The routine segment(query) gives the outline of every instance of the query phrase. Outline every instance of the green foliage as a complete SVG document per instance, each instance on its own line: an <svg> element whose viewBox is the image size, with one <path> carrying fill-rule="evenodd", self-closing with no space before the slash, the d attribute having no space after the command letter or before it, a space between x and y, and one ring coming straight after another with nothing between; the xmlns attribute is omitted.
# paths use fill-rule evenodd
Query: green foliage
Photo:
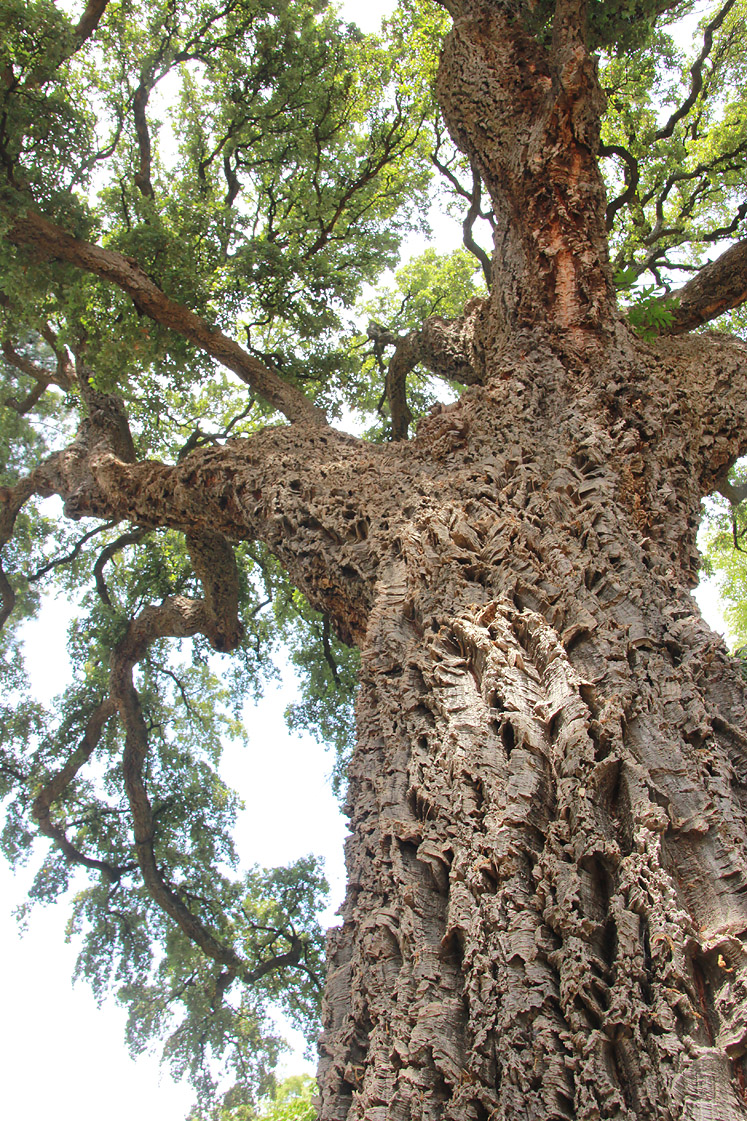
<svg viewBox="0 0 747 1121"><path fill-rule="evenodd" d="M248 1104L232 1105L230 1097L227 1104L217 1107L210 1112L209 1117L199 1113L193 1113L187 1121L315 1121L317 1115L313 1100L317 1091L316 1082L308 1075L297 1075L288 1077L275 1087L271 1094L263 1100L258 1108Z"/></svg>
<svg viewBox="0 0 747 1121"><path fill-rule="evenodd" d="M94 235L108 247L136 257L161 288L226 331L235 331L237 319L250 328L255 351L276 354L286 376L324 381L323 345L293 357L298 338L329 344L341 325L340 312L396 258L400 237L419 224L430 176L425 158L424 107L412 76L403 79L392 64L402 31L386 42L340 23L324 4L303 0L231 2L218 9L195 2L176 5L165 1L111 5L93 43L36 77L35 62L50 41L69 43L72 32L52 3L33 4L34 26L17 12L7 18L7 49L18 71L10 91L3 143L17 163L17 178L42 212L81 235ZM145 326L127 296L94 278L73 275L67 267L37 264L5 249L3 285L13 307L23 302L23 319L57 317L63 343L85 331L88 357L102 388L139 386L143 369L161 369L177 392L208 372L204 358L156 325ZM45 135L43 146L31 141L42 115L40 97L77 124ZM151 117L147 157L131 106L138 92ZM156 124L158 109L173 104L166 124ZM26 92L30 71L34 78L31 102ZM29 55L23 70L15 60Z"/></svg>
<svg viewBox="0 0 747 1121"><path fill-rule="evenodd" d="M271 1101L264 1103L257 1115L257 1121L315 1121L316 1113L312 1098L316 1092L316 1086L312 1078L306 1075L289 1077L278 1086Z"/></svg>
<svg viewBox="0 0 747 1121"><path fill-rule="evenodd" d="M361 305L360 316L363 322L373 321L398 336L417 330L428 317L438 315L447 318L459 316L470 299L484 295L486 290L474 257L462 248L444 255L429 247L395 272L393 281L378 289ZM384 391L385 367L377 358L369 340L357 333L352 340L353 351L364 354L355 375L354 390L357 407L365 414L376 414ZM444 385L438 385L422 367L418 367L408 376L407 393L408 403L415 419L425 415L435 402L444 398ZM387 418L383 417L368 428L367 436L373 440L387 437Z"/></svg>
<svg viewBox="0 0 747 1121"><path fill-rule="evenodd" d="M632 288L637 278L636 270L632 267L625 270L621 270L614 276L616 287L627 300L627 313L629 322L638 335L646 341L650 341L655 338L661 329L671 324L674 320L674 311L677 301L673 298L664 303L663 299L666 295L665 290L654 285Z"/></svg>
<svg viewBox="0 0 747 1121"><path fill-rule="evenodd" d="M270 969L249 986L232 985L217 1003L214 994L219 968L209 964L193 943L165 923L159 928L159 916L146 911L150 928L143 931L141 959L131 969L120 994L129 1006L127 1037L131 1052L136 1055L151 1047L153 1039L165 1039L163 1055L175 1077L189 1076L199 1095L200 1109L206 1109L218 1096L217 1072L231 1071L237 1081L221 1096L228 1102L246 1102L271 1090L273 1069L285 1046L268 1011L280 1008L291 1024L311 1039L319 1030L319 985L323 967L324 934L314 917L328 889L315 858L306 856L287 868L251 869L239 882L225 883L214 919L224 935L240 945L257 972L270 957L289 951L288 930L304 929L303 969ZM129 938L134 940L146 901L138 900L129 914ZM107 950L103 944L92 946L91 963L100 963ZM88 897L78 905L79 923L85 920L90 903ZM164 951L159 961L152 958L152 946L161 945ZM97 915L91 926L99 929L101 924ZM114 949L110 958L121 958ZM126 913L118 900L117 910Z"/></svg>
<svg viewBox="0 0 747 1121"><path fill-rule="evenodd" d="M432 315L454 317L485 290L471 254L429 251L397 269L402 239L425 226L434 153L458 183L472 172L438 121L433 87L448 13L430 0L402 0L379 36L364 36L322 0L131 0L109 3L94 36L80 43L66 7L47 0L6 0L0 11L0 222L5 231L29 204L72 235L131 256L164 291L231 337L338 417L352 409L375 440L388 436L382 359L360 327L372 319L393 336L407 336ZM287 712L291 727L308 729L334 748L333 783L342 793L352 737L358 655L339 641L262 546L236 546L243 641L231 658L215 654L205 638L152 641L133 674L148 740L147 782L158 871L192 916L245 962L244 983L199 951L153 900L138 874L129 803L121 784L124 731L111 715L92 754L50 802L46 833L53 840L31 888L32 903L75 892L69 932L81 943L77 970L101 999L112 993L129 1009L128 1042L135 1055L161 1041L173 1072L191 1077L201 1099L194 1116L215 1121L311 1121L313 1085L290 1079L273 1093L273 1069L283 1048L278 1010L310 1039L318 1032L323 940L317 917L327 891L319 863L309 855L284 868L241 867L231 837L240 802L220 776L223 744L245 737L240 715L245 698L259 695L283 645L301 681L301 698ZM0 792L6 814L0 844L11 863L27 860L42 817L35 803L80 749L107 694L111 664L134 618L174 596L202 596L184 539L175 530L63 519L57 507L33 497L20 512L2 561L12 575L18 603L0 642ZM589 6L589 40L604 51L601 68L609 104L602 140L615 154L609 177L610 197L631 191L614 215L613 246L619 283L634 327L646 338L670 320L672 303L662 306L673 272L694 269L721 239L738 234L747 156L747 72L741 35L747 0L739 0L717 29L697 98L667 130L690 89L694 57L677 44L656 0L594 0ZM0 338L12 351L0 360L0 486L11 487L72 440L90 412L68 367L83 357L96 391L116 394L127 412L137 456L174 464L196 449L254 433L277 418L175 331L153 324L117 286L0 241ZM46 708L30 695L16 638L18 627L54 595L70 604L71 687ZM710 562L723 573L738 641L747 643L742 552L727 551L727 537L742 542L743 522L721 511L714 522ZM426 372L417 368L408 379L408 402L416 419L431 408L437 392ZM545 1L514 8L540 40L548 41L555 5Z"/></svg>
<svg viewBox="0 0 747 1121"><path fill-rule="evenodd" d="M736 507L721 495L713 495L706 500L704 521L701 533L702 563L704 574L716 581L733 648L743 658L747 640L747 504L743 502ZM736 486L743 485L747 479L747 462L743 460L738 462L729 474L729 481Z"/></svg>
<svg viewBox="0 0 747 1121"><path fill-rule="evenodd" d="M600 77L608 102L602 129L602 141L610 158L604 162L612 222L611 245L615 267L639 277L648 271L657 287L666 290L695 271L703 261L718 253L729 238L740 236L744 230L743 186L747 169L747 69L744 50L745 0L738 0L725 15L719 16L720 5L710 5L699 20L693 12L685 28L675 22L690 12L690 5L679 5L662 17L647 43L622 50L618 47L603 53ZM710 50L704 45L707 28L711 39Z"/></svg>
<svg viewBox="0 0 747 1121"><path fill-rule="evenodd" d="M586 31L589 44L593 50L611 47L621 51L645 47L650 41L657 18L662 8L661 0L589 0ZM519 5L522 19L527 29L544 42L551 38L553 21L556 9L552 0L540 0L535 4ZM677 6L682 13L692 8L693 4L687 1Z"/></svg>

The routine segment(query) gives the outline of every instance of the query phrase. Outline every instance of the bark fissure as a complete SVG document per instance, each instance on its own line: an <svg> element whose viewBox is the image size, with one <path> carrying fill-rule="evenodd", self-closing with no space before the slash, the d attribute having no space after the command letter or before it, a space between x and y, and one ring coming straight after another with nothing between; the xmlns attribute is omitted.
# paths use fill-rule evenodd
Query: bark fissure
<svg viewBox="0 0 747 1121"><path fill-rule="evenodd" d="M557 391L567 375L531 379L515 368L506 422L487 435L480 406L501 384L421 423L417 443L449 472L449 488L398 531L396 554L382 571L363 649L360 744L352 769L350 803L354 832L348 855L351 884L342 928L332 936L320 1077L326 1118L628 1117L695 1118L707 1083L725 1118L742 1116L732 1058L746 1045L734 993L745 983L747 924L744 883L747 849L734 820L744 822L744 748L717 714L727 708L744 712L742 682L720 645L698 618L691 600L697 475L712 468L708 443L675 424L653 449L650 439L671 400L660 391L661 359L639 352L637 383L626 379L627 416L616 384L600 376L598 390L577 385L575 403L561 411ZM717 420L726 447L741 440L727 408ZM711 392L707 379L701 397L688 406L696 416ZM538 433L553 424L554 453ZM364 1047L356 1033L363 1014L368 1025ZM462 442L467 411L471 441Z"/></svg>
<svg viewBox="0 0 747 1121"><path fill-rule="evenodd" d="M586 4L558 0L549 42L529 31L520 5L447 0L454 22L442 55L437 91L449 129L489 193L495 222L490 294L452 321L434 317L404 339L376 327L374 345L395 347L386 382L395 444L375 448L333 431L305 397L233 341L164 294L136 261L73 237L31 210L13 216L7 236L25 252L64 261L124 290L141 310L229 367L293 423L251 437L185 449L176 465L138 460L121 403L93 390L80 363L77 376L89 413L72 444L0 494L0 541L9 541L19 509L34 495L61 494L67 515L131 524L112 549L159 525L183 532L205 599L169 598L132 619L112 658L110 689L65 768L37 795L37 823L71 858L108 873L69 841L53 804L91 755L114 705L127 732L123 769L139 868L153 898L222 968L214 999L236 978L257 979L271 962L250 970L191 909L158 867L157 825L146 787L147 732L132 670L155 637L205 634L216 649L229 650L240 640L232 543L260 538L323 616L326 653L330 627L361 650L359 737L350 770L349 886L340 927L330 932L320 1071L321 1121L705 1121L746 1117L743 1067L747 1046L747 742L743 677L693 607L699 498L716 486L732 496L725 472L745 449L745 344L715 334L637 341L617 312L608 255L604 188L596 162L603 100L585 38ZM678 336L745 299L743 242L682 288L670 333ZM455 405L433 408L410 441L406 378L415 363L469 387ZM142 190L149 191L149 160L144 84L138 104ZM90 34L107 5L89 3L78 36ZM13 607L14 587L0 568L3 623ZM297 964L301 945L291 940L274 965ZM697 97L704 54L693 69L690 99ZM5 355L23 368L10 340Z"/></svg>

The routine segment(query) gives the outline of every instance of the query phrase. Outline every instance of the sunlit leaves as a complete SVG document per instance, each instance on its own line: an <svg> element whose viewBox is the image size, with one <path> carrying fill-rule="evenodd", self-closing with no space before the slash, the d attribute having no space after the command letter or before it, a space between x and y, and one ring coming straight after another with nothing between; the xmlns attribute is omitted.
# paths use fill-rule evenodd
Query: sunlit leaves
<svg viewBox="0 0 747 1121"><path fill-rule="evenodd" d="M296 1075L285 1079L273 1089L272 1094L265 1098L257 1108L247 1104L236 1104L233 1096L229 1094L224 1105L216 1107L207 1114L197 1111L187 1121L316 1121L317 1114L314 1101L317 1091L316 1082L308 1075Z"/></svg>
<svg viewBox="0 0 747 1121"><path fill-rule="evenodd" d="M716 495L707 500L702 534L704 551L703 566L705 573L717 581L725 619L735 648L747 648L747 510L744 502L734 507L724 496ZM730 473L730 481L735 485L743 485L747 478L747 465L741 460Z"/></svg>
<svg viewBox="0 0 747 1121"><path fill-rule="evenodd" d="M744 45L745 4L739 0L732 5L711 5L698 23L692 18L687 28L680 25L661 26L646 49L612 53L602 61L601 79L608 101L602 134L609 184L612 243L617 268L634 268L637 275L649 270L658 284L670 285L685 280L707 256L718 253L726 239L743 235L747 215L743 187L747 170L747 88Z"/></svg>
<svg viewBox="0 0 747 1121"><path fill-rule="evenodd" d="M149 913L150 945L161 943L166 950L160 960L133 973L120 994L129 1007L128 1042L134 1054L152 1046L153 1039L165 1039L164 1057L176 1078L188 1074L199 1093L202 1106L215 1099L218 1071L229 1069L237 1082L227 1091L229 1102L248 1101L271 1090L273 1068L284 1046L267 1011L280 1006L294 1025L310 1036L318 1030L318 998L323 956L323 933L314 916L327 889L314 858L304 858L287 867L269 870L251 869L242 880L226 886L221 914L217 919L224 934L242 947L250 969L258 975L250 986L230 981L188 941L174 929L159 930L160 915ZM297 968L263 970L264 965L288 952L293 931L302 934L303 947Z"/></svg>

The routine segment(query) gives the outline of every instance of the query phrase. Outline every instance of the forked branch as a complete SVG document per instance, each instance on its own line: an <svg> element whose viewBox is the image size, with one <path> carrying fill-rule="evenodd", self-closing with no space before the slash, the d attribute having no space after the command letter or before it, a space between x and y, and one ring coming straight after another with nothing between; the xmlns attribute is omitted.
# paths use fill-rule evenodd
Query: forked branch
<svg viewBox="0 0 747 1121"><path fill-rule="evenodd" d="M483 301L477 297L466 304L464 316L452 319L431 315L419 330L403 334L398 334L373 321L369 323L367 334L374 344L374 354L383 370L385 349L393 346L394 352L387 367L384 396L389 405L392 421L392 439L406 440L412 415L406 400L406 378L420 364L435 376L464 385L482 384L484 376L479 341L479 320Z"/></svg>

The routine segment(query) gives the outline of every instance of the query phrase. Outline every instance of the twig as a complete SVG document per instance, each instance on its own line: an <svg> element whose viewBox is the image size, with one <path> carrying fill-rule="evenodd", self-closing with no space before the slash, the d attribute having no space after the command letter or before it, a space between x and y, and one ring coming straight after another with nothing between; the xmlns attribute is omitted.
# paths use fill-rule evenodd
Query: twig
<svg viewBox="0 0 747 1121"><path fill-rule="evenodd" d="M68 563L75 559L80 553L84 545L95 536L113 527L117 522L109 521L92 529L79 538L72 550L67 554L50 561L26 578L30 584L39 580L51 570Z"/></svg>

